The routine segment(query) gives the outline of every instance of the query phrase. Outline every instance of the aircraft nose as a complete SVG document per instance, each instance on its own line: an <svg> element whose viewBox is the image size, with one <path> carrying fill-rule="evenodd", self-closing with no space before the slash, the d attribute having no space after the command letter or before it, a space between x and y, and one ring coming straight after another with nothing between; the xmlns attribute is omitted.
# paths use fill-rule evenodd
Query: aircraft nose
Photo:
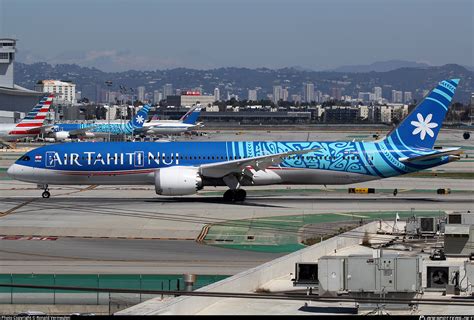
<svg viewBox="0 0 474 320"><path fill-rule="evenodd" d="M21 170L20 171L19 165L15 164L13 164L8 168L7 173L7 175L12 178L15 179L17 177Z"/></svg>

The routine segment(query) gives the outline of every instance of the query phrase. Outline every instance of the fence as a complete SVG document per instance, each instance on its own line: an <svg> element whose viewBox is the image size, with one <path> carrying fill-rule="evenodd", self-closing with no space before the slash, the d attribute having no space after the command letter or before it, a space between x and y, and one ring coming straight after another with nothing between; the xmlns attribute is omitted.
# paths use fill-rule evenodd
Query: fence
<svg viewBox="0 0 474 320"><path fill-rule="evenodd" d="M0 274L0 283L5 284L23 284L53 286L63 286L122 289L178 291L186 289L182 275L158 275L102 274L85 275L73 274ZM83 305L94 304L98 305L117 304L135 304L154 297L157 295L126 293L108 293L92 291L88 292L70 290L46 289L16 288L0 287L0 304L79 304ZM193 289L197 289L223 279L228 276L216 275L197 275Z"/></svg>

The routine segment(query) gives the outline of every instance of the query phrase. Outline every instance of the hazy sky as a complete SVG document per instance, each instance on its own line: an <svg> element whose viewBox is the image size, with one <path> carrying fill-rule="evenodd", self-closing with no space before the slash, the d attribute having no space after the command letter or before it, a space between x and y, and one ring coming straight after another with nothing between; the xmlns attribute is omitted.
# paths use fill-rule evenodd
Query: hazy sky
<svg viewBox="0 0 474 320"><path fill-rule="evenodd" d="M18 60L25 62L46 61L52 63L76 63L86 66L95 66L107 71L120 71L130 69L161 69L179 67L190 67L204 69L225 66L264 67L274 68L300 66L317 70L351 64L367 64L377 61L396 59L424 62L434 65L450 63L473 65L474 0L96 0L0 0L0 36L18 38Z"/></svg>

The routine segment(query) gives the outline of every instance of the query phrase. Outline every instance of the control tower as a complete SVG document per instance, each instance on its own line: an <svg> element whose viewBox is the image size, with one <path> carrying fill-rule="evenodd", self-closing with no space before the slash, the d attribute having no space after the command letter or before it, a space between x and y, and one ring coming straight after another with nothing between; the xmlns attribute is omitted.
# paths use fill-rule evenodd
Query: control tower
<svg viewBox="0 0 474 320"><path fill-rule="evenodd" d="M10 88L14 88L14 75L13 71L14 67L14 59L16 51L16 39L11 39L5 38L0 40L0 87Z"/></svg>
<svg viewBox="0 0 474 320"><path fill-rule="evenodd" d="M27 112L34 106L43 94L43 93L27 89L17 85L14 82L14 64L16 49L16 39L8 38L0 38L0 110Z"/></svg>

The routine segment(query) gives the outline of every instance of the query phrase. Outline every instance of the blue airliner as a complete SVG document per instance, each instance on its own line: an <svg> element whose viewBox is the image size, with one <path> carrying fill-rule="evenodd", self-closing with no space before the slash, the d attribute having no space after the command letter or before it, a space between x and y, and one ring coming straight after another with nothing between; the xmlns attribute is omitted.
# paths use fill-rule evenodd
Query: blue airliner
<svg viewBox="0 0 474 320"><path fill-rule="evenodd" d="M141 129L147 120L150 107L149 105L144 105L130 121L124 124L120 124L116 123L108 124L103 123L99 124L95 124L91 123L87 124L75 124L59 123L52 126L45 126L44 130L49 132L57 140L62 140L74 138L93 137L102 137L110 135L129 135L136 134L137 130Z"/></svg>
<svg viewBox="0 0 474 320"><path fill-rule="evenodd" d="M242 201L247 197L243 186L282 184L347 184L398 176L438 166L460 159L460 148L433 149L434 144L460 79L451 79L440 82L402 122L382 139L370 142L353 142L347 141L325 142L256 141L242 142L134 142L69 143L44 146L26 153L8 169L9 176L16 179L37 184L44 189L43 197L49 197L48 184L76 185L81 184L116 185L155 185L155 192L160 195L174 196L194 194L206 186L226 186L230 189L223 194L226 201Z"/></svg>

